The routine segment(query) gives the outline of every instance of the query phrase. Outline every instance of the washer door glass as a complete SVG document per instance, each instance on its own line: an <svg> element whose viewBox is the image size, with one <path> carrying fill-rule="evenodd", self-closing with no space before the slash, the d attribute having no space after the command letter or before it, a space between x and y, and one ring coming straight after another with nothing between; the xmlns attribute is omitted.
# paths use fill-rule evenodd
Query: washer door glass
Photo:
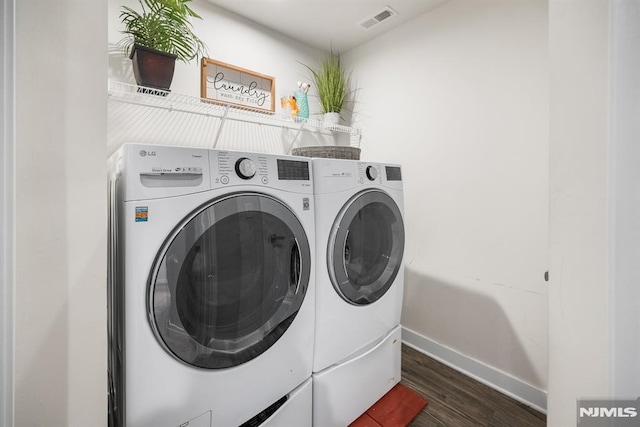
<svg viewBox="0 0 640 427"><path fill-rule="evenodd" d="M170 354L189 365L212 369L227 368L244 363L262 354L280 338L291 324L301 306L309 284L310 268L310 250L305 231L297 218L284 204L269 196L250 193L243 193L215 200L195 213L179 226L160 252L150 279L148 296L150 321L157 338Z"/></svg>
<svg viewBox="0 0 640 427"><path fill-rule="evenodd" d="M396 203L386 193L376 190L369 190L355 196L347 203L338 216L334 224L329 241L328 254L329 273L334 287L340 296L346 301L355 305L365 305L375 302L383 296L391 286L401 266L405 240L402 216Z"/></svg>

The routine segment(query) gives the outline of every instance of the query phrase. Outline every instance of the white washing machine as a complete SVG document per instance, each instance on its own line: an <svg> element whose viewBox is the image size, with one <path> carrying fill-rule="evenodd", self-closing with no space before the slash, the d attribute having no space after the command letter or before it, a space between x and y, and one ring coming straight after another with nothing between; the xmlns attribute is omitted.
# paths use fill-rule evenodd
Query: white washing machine
<svg viewBox="0 0 640 427"><path fill-rule="evenodd" d="M109 425L133 427L310 426L312 422L311 380L315 313L314 258L315 250L311 159L282 156L166 146L124 145L111 159L111 189L109 296Z"/></svg>
<svg viewBox="0 0 640 427"><path fill-rule="evenodd" d="M401 340L399 327L402 304L404 274L403 257L405 234L403 218L403 191L401 169L398 165L327 159L313 159L316 220L316 327L313 371L314 413L314 426L346 426L358 417L400 381Z"/></svg>

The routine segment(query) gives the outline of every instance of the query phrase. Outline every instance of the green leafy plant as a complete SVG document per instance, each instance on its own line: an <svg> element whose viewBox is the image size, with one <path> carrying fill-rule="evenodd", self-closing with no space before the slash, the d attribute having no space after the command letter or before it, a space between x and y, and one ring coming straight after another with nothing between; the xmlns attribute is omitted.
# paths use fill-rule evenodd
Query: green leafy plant
<svg viewBox="0 0 640 427"><path fill-rule="evenodd" d="M121 41L128 55L135 43L137 44L168 53L176 55L178 59L184 62L188 62L206 52L206 44L193 33L192 18L203 19L187 5L192 0L138 0L142 9L141 13L127 6L121 6L120 18L125 27L123 33L128 35Z"/></svg>
<svg viewBox="0 0 640 427"><path fill-rule="evenodd" d="M341 62L340 55L331 51L327 57L320 63L316 70L306 65L305 66L311 72L323 113L335 112L340 113L347 98L349 92L350 74L343 66Z"/></svg>

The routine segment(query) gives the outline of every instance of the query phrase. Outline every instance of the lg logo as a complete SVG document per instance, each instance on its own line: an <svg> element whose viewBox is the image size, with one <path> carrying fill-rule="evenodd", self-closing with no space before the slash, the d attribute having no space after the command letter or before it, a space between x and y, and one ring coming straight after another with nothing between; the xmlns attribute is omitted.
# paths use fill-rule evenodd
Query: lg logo
<svg viewBox="0 0 640 427"><path fill-rule="evenodd" d="M139 155L142 157L150 156L154 157L156 156L156 152L154 151L140 150Z"/></svg>

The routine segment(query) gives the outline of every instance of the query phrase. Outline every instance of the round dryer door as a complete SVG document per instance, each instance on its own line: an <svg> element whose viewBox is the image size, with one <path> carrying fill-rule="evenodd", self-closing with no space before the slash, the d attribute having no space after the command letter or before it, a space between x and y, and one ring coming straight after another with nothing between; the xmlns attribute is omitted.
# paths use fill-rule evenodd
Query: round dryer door
<svg viewBox="0 0 640 427"><path fill-rule="evenodd" d="M269 196L251 193L243 193L217 199L195 212L178 227L160 252L150 279L148 291L149 316L152 327L159 341L169 353L186 364L202 368L215 369L226 368L242 364L262 354L280 338L291 324L301 306L308 288L311 262L309 244L303 227L291 210L282 203Z"/></svg>
<svg viewBox="0 0 640 427"><path fill-rule="evenodd" d="M369 190L354 196L342 209L334 224L329 241L328 254L328 264L330 277L335 289L344 300L355 305L371 304L381 298L391 287L401 266L405 239L402 215L397 205L389 195L379 190Z"/></svg>

